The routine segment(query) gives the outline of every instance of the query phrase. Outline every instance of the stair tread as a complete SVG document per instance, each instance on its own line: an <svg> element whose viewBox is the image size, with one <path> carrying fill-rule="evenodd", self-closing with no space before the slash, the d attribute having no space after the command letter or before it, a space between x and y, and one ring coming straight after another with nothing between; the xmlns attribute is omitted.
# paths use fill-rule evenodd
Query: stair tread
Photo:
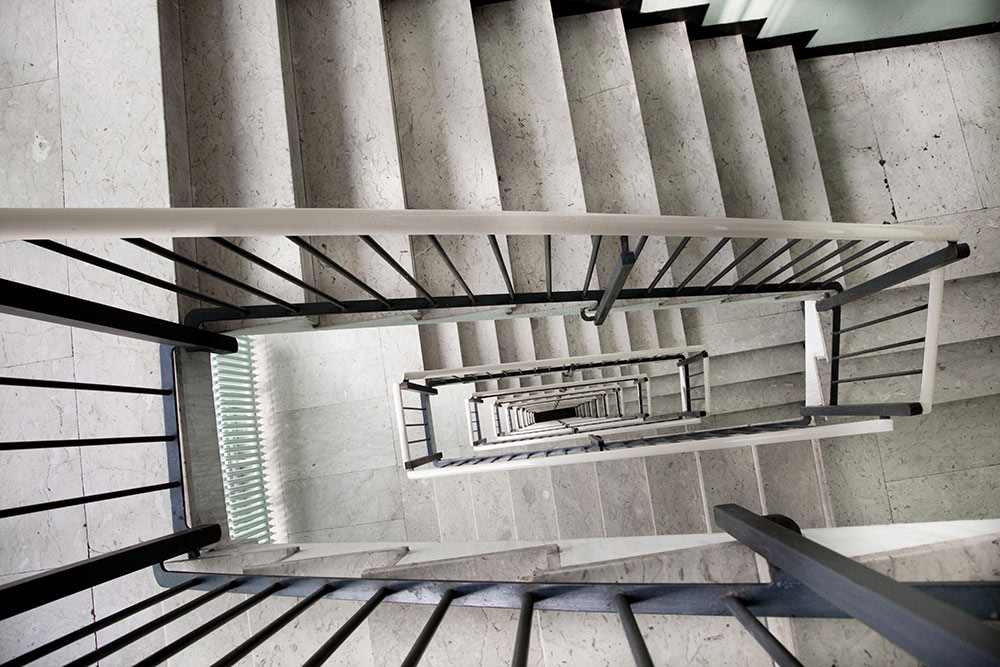
<svg viewBox="0 0 1000 667"><path fill-rule="evenodd" d="M768 154L766 141L742 37L737 35L695 41L691 45L727 216L778 220L782 218L780 203ZM747 257L735 270L742 276L781 247L782 243L775 239L766 242ZM732 244L734 256L749 248L752 239L735 239ZM782 255L771 264L773 271L786 261ZM769 271L764 271L754 276L757 280L763 279Z"/></svg>

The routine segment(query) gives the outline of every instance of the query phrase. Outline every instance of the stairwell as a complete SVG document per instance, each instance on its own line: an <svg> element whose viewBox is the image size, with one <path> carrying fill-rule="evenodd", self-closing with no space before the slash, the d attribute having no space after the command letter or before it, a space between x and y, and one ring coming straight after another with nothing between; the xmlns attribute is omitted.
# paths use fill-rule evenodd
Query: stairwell
<svg viewBox="0 0 1000 667"><path fill-rule="evenodd" d="M340 554L310 553L310 543L385 543L366 552L357 572L459 576L486 570L520 580L757 581L762 575L748 549L713 540L712 506L733 501L756 512L788 514L805 528L997 517L998 461L996 457L997 209L997 35L797 62L790 46L747 53L740 35L690 40L683 22L631 28L618 10L554 17L548 1L518 0L472 7L462 1L357 3L289 1L276 6L160 2L158 18L162 88L144 91L162 101L157 180L101 193L73 153L85 140L72 133L74 108L63 101L62 169L43 173L29 164L21 183L46 185L25 202L12 186L3 205L110 205L386 208L592 212L959 225L973 257L949 268L934 412L897 422L893 433L427 480L409 480L399 467L387 396L401 372L689 345L702 345L712 353L713 427L795 418L804 393L802 313L799 303L724 304L698 309L616 311L598 328L574 315L502 318L350 330L323 329L334 320L297 318L290 326L323 330L259 334L272 380L276 441L300 446L283 471L289 538L302 551L279 554L285 572L348 567ZM767 664L766 654L729 618L669 617L642 623L656 661L702 664ZM3 275L173 317L191 308L72 263L9 243L1 245ZM100 376L107 343L97 334L22 328L5 317L2 332L5 373L58 372L81 380ZM539 611L530 664L622 664L629 656L614 616ZM518 616L512 610L455 607L424 657L427 664L506 664ZM805 656L849 655L860 664L906 664L910 659L856 622L772 620L772 630ZM384 605L335 656L338 665L398 663L430 613L421 605ZM304 248L277 236L231 240L338 299L361 298L365 293ZM324 600L272 643L254 652L253 664L289 664L304 658L359 605ZM292 303L316 298L202 239L156 241ZM426 239L385 235L374 239L434 294L464 293ZM159 531L139 519L149 508L133 505L131 523L63 512L47 530L88 535L88 555ZM383 294L417 293L356 239L305 238ZM504 280L482 235L438 238L474 292L505 292ZM76 450L60 465L90 489L120 475L159 475L137 449L124 466L118 452ZM172 659L179 664L207 664L292 604L275 598ZM49 404L41 416L8 424L10 438L50 437L54 413L61 429L82 434L102 409L84 399ZM517 290L545 290L537 242L511 235L496 240ZM553 289L579 289L591 248L585 236L553 236ZM672 553L659 542L610 558L566 557L595 539L693 534ZM52 111L83 79L64 66L57 92L46 82L0 91L10 102ZM677 239L652 237L628 284L645 286ZM151 650L240 600L226 595L144 643ZM203 274L178 268L178 282L225 301L256 302ZM149 256L119 242L73 244L148 269ZM117 591L66 604L67 616L114 611ZM367 367L382 370L350 397L321 393ZM996 575L992 538L979 536L971 572ZM44 554L10 557L3 572L12 574L51 567ZM864 372L898 366L918 350L866 357ZM737 239L720 250L705 271L724 267L749 247ZM908 284L885 295L889 306L905 308L920 287ZM851 400L888 400L885 388L857 384ZM330 435L352 440L350 457L328 457ZM679 282L696 262L681 259L662 283ZM220 508L192 498L193 511L217 520ZM435 550L434 543L470 543L464 555ZM888 391L901 396L914 389L909 378L896 378ZM9 474L26 474L40 464L26 456ZM39 396L20 391L5 414ZM194 401L206 399L204 383L186 385ZM850 343L862 349L883 342L862 334ZM41 640L30 630L12 655ZM16 132L29 125L20 113L8 112ZM939 551L925 557L924 568L950 558ZM768 244L754 251L761 260L781 246ZM134 367L150 349L134 343ZM42 355L24 352L43 335ZM603 247L604 267L613 265L613 248ZM15 536L38 528L23 523L10 530ZM136 589L149 591L152 581L136 576ZM151 260L166 279L173 265ZM292 393L279 389L291 377L300 386ZM211 434L193 419L191 433ZM119 127L139 127L127 114ZM67 10L60 22L82 21Z"/></svg>

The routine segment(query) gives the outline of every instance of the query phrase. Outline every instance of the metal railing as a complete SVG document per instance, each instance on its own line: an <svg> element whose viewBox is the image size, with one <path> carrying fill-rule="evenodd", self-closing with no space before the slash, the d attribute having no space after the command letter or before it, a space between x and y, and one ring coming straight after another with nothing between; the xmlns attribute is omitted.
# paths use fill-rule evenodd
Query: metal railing
<svg viewBox="0 0 1000 667"><path fill-rule="evenodd" d="M548 261L545 292L434 297L400 266L421 297L385 297L355 302L338 299L280 274L259 257L233 250L220 235L268 234L275 226L305 235L356 234L385 261L364 235L384 232L448 234L483 215L460 212L417 212L293 211L295 224L278 224L290 212L233 210L3 210L0 237L32 239L37 246L214 306L190 312L185 325L0 278L0 312L160 343L161 384L157 388L41 379L1 378L0 385L162 396L165 426L160 434L0 443L0 451L163 442L168 482L0 510L1 518L161 491L169 491L174 534L0 585L0 619L5 619L150 566L164 590L13 659L6 664L25 665L187 590L203 594L124 633L70 664L93 664L229 592L251 596L151 654L141 664L161 663L197 641L209 641L220 625L277 594L301 600L216 663L234 664L323 598L365 601L359 610L323 644L305 664L322 664L382 602L435 605L435 611L413 645L407 662L415 665L452 606L519 608L522 615L511 647L514 664L525 664L534 611L585 611L617 614L638 665L652 663L633 614L733 615L784 665L791 659L755 617L782 616L824 618L856 617L929 664L1000 664L1000 635L982 623L1000 610L1000 585L980 582L903 584L895 582L803 538L787 519L760 517L733 505L715 507L717 525L773 563L772 582L762 584L564 584L239 575L167 571L161 563L180 554L192 555L223 537L220 526L187 526L177 414L174 351L179 348L231 353L239 349L234 338L191 326L201 322L407 309L588 302L588 318L617 307L646 307L643 299L703 299L710 304L734 296L806 294L810 291L839 292L818 302L819 310L832 310L931 270L920 408L929 409L943 280L941 267L969 253L958 244L854 288L842 290L833 281L915 241L956 242L953 230L719 220L707 231L705 220L638 216L486 216L493 225L480 228L496 252L499 234L594 233L595 253L602 234L611 229L633 235L750 239L750 246L723 271L698 279L712 257L701 257L675 288L657 285L688 244L679 244L663 262L657 280L645 288L626 289L628 263L618 256L625 277L602 290L555 292ZM268 301L270 305L242 305L168 281L45 239L95 235L95 230L128 239L129 243ZM141 232L148 236L217 236L220 247L312 293L322 301L294 304L134 236ZM592 436L593 460L623 452L630 456L802 439L804 420L702 432L694 441L685 434L612 441ZM417 391L421 406L397 406L423 418L411 427L423 430L429 444L432 424L426 398L443 385L519 374L428 376L406 388ZM765 240L792 236L784 251L811 240L815 243L788 263L777 252L760 262L750 256ZM823 256L833 267L813 263L832 238L861 247L851 257ZM815 439L848 433L857 423L810 427ZM576 451L546 452L545 459L573 462ZM471 460L436 470L465 472L479 465ZM506 286L510 286L500 252L495 253ZM874 420L874 430L891 428L890 420ZM838 322L834 328L838 337L851 333ZM542 236L547 253L551 253L551 236ZM833 346L834 367L844 357ZM827 409L844 409L834 397ZM440 466L440 453L427 453ZM634 261L643 247L631 249Z"/></svg>
<svg viewBox="0 0 1000 667"><path fill-rule="evenodd" d="M414 641L403 664L416 665L430 644L449 610L454 606L518 609L520 616L510 647L513 665L525 665L531 642L532 619L536 611L600 612L617 615L636 665L653 665L651 653L636 621L635 614L729 616L738 620L779 665L800 664L760 621L760 617L856 618L929 665L1000 664L1000 633L985 624L1000 606L1000 584L983 582L899 583L802 536L794 522L783 516L761 517L737 505L720 505L713 509L718 526L766 559L771 566L768 583L633 584L448 581L219 574L166 570L163 561L210 545L222 536L218 525L193 528L0 586L0 620L151 566L164 592L135 601L114 614L60 636L5 663L20 666L39 660L79 639L108 628L185 591L205 591L198 596L135 627L68 663L77 666L94 664L227 593L250 596L163 646L137 664L158 665L198 641L212 641L213 633L225 623L274 596L293 596L300 600L226 653L214 665L234 665L324 598L364 602L303 664L323 665L372 612L385 602L432 605L433 611ZM655 629L655 619L643 623Z"/></svg>

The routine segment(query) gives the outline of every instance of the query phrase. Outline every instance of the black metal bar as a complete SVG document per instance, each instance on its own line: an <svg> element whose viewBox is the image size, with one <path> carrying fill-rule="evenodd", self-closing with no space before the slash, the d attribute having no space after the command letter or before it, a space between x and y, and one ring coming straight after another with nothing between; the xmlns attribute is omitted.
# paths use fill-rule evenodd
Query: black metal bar
<svg viewBox="0 0 1000 667"><path fill-rule="evenodd" d="M582 300L586 299L591 281L596 267L596 263L599 250L603 237L600 235L591 236L592 240L592 247L585 279L580 298Z"/></svg>
<svg viewBox="0 0 1000 667"><path fill-rule="evenodd" d="M970 250L968 244L949 244L949 246L917 260L913 261L870 280L818 301L816 305L817 310L822 312L836 306L841 306L911 279L965 258L969 256Z"/></svg>
<svg viewBox="0 0 1000 667"><path fill-rule="evenodd" d="M852 240L839 247L815 261L807 267L796 272L791 276L780 282L779 286L789 283L842 252L861 242L858 240Z"/></svg>
<svg viewBox="0 0 1000 667"><path fill-rule="evenodd" d="M258 593L221 613L142 660L136 663L136 667L151 667L162 663L209 634L234 618L260 603L285 586L283 582L275 582L268 586Z"/></svg>
<svg viewBox="0 0 1000 667"><path fill-rule="evenodd" d="M258 646L271 637L313 605L334 588L331 584L325 583L318 588L310 595L282 614L213 664L212 667L228 667L236 664Z"/></svg>
<svg viewBox="0 0 1000 667"><path fill-rule="evenodd" d="M622 249L607 285L604 290L595 311L593 318L595 325L602 325L610 313L635 264L636 255L628 249L628 237L622 237Z"/></svg>
<svg viewBox="0 0 1000 667"><path fill-rule="evenodd" d="M323 299L345 311L346 307L341 301L301 279L287 272L275 265L246 250L222 237L209 237L209 240L259 266L279 277Z"/></svg>
<svg viewBox="0 0 1000 667"><path fill-rule="evenodd" d="M887 373L864 376L860 376L847 378L839 378L837 381L838 384L873 380L922 374L922 369L912 369L914 370L899 371Z"/></svg>
<svg viewBox="0 0 1000 667"><path fill-rule="evenodd" d="M683 237L675 248L673 252L669 254L667 259L662 266L646 290L646 295L650 294L658 283L666 273L690 241L692 237Z"/></svg>
<svg viewBox="0 0 1000 667"><path fill-rule="evenodd" d="M427 235L427 237L442 259L451 273L459 283L465 293L472 304L476 304L477 301L476 296L472 291L456 267L435 235ZM512 292L507 294L512 296Z"/></svg>
<svg viewBox="0 0 1000 667"><path fill-rule="evenodd" d="M806 291L815 292L830 289L829 283L797 283L779 288L773 285L758 287L718 285L707 289L701 286L688 286L682 289L671 287L656 288L649 294L646 288L626 288L621 291L618 301L651 298L668 299L691 296L724 296L744 294L789 294ZM344 301L351 313L358 313L419 310L426 307L426 300L422 297L389 298L389 308L374 300ZM532 292L516 292L513 298L506 293L476 295L476 306L503 306L535 304L545 304L550 302L544 291ZM185 318L185 323L192 326L211 321L221 321L235 319L231 312L220 309L195 309ZM598 301L604 291L594 290L582 295L578 290L553 292L551 302L576 303L583 301ZM325 302L298 303L300 316L337 315L341 312ZM247 306L248 318L274 318L289 317L288 313L273 305ZM437 307L462 309L471 306L466 295L436 297Z"/></svg>
<svg viewBox="0 0 1000 667"><path fill-rule="evenodd" d="M409 390L419 392L423 394L427 394L434 395L438 394L438 391L429 385L424 385L407 380L403 380L399 385L402 390Z"/></svg>
<svg viewBox="0 0 1000 667"><path fill-rule="evenodd" d="M683 359L683 354L654 354L649 356L639 357L626 361L617 360L588 362L563 365L506 371L497 371L482 373L427 378L426 382L429 388L450 384L457 384L476 381L484 381L494 379L520 377L524 376L557 372L568 369L574 371L594 369L626 365L635 365L670 360ZM697 359L697 355L691 359Z"/></svg>
<svg viewBox="0 0 1000 667"><path fill-rule="evenodd" d="M0 509L0 519L74 506L95 502L114 499L175 488L179 486L181 482L168 482L158 484L132 488L97 494L92 494L74 498L63 499L41 503L20 506L12 508Z"/></svg>
<svg viewBox="0 0 1000 667"><path fill-rule="evenodd" d="M63 255L142 282L224 308L229 308L241 313L245 312L241 307L177 285L168 281L159 279L141 272L62 244L47 240L32 240L27 242Z"/></svg>
<svg viewBox="0 0 1000 667"><path fill-rule="evenodd" d="M713 286L739 264L754 251L766 242L767 239L762 238L756 240L753 244L741 253L728 265L718 274L709 281L705 286L707 288Z"/></svg>
<svg viewBox="0 0 1000 667"><path fill-rule="evenodd" d="M424 297L431 305L435 305L435 300L425 288L407 271L372 237L367 235L361 235L359 238L393 269L400 275Z"/></svg>
<svg viewBox="0 0 1000 667"><path fill-rule="evenodd" d="M0 279L0 312L24 317L191 349L202 349L223 353L236 352L238 348L236 339L225 335L203 331L187 326L55 292Z"/></svg>
<svg viewBox="0 0 1000 667"><path fill-rule="evenodd" d="M545 274L546 278L545 282L547 299L551 300L552 292L552 246L551 235L544 235L544 252Z"/></svg>
<svg viewBox="0 0 1000 667"><path fill-rule="evenodd" d="M894 314L878 318L845 328L835 330L836 333L843 334L863 328L901 317L928 309L928 304L924 304L919 306L907 309Z"/></svg>
<svg viewBox="0 0 1000 667"><path fill-rule="evenodd" d="M488 237L491 248L502 275L508 294L514 296L514 290L508 270L503 258L496 235L490 234Z"/></svg>
<svg viewBox="0 0 1000 667"><path fill-rule="evenodd" d="M163 442L169 442L177 439L177 435L157 435L153 436L139 436L81 439L40 440L34 441L14 441L0 443L0 451L32 450L41 449L65 447L98 446Z"/></svg>
<svg viewBox="0 0 1000 667"><path fill-rule="evenodd" d="M703 351L702 352L686 357L677 360L677 367L684 366L688 366L701 360L709 356L707 352Z"/></svg>
<svg viewBox="0 0 1000 667"><path fill-rule="evenodd" d="M831 338L831 353L834 358L831 362L830 367L829 405L838 405L839 392L840 363L838 359L840 353L841 343L840 330L841 332L841 320L842 314L840 306L833 308L832 317L832 324L833 332Z"/></svg>
<svg viewBox="0 0 1000 667"><path fill-rule="evenodd" d="M759 516L737 505L727 504L715 506L714 515L717 525L767 559L771 564L802 583L819 595L928 664L950 665L961 664L1000 664L1000 633L967 614L905 584L898 582L810 540L771 519Z"/></svg>
<svg viewBox="0 0 1000 667"><path fill-rule="evenodd" d="M521 594L521 604L518 622L513 655L511 663L511 667L527 667L529 653L533 614L535 602L535 596L532 592L526 591Z"/></svg>
<svg viewBox="0 0 1000 667"><path fill-rule="evenodd" d="M0 620L2 620L77 592L105 583L123 575L152 565L176 556L190 552L218 541L222 537L219 525L207 525L193 528L105 554L20 579L0 586Z"/></svg>
<svg viewBox="0 0 1000 667"><path fill-rule="evenodd" d="M724 605L777 664L782 667L802 667L802 663L756 618L739 599L733 596L726 596L723 600Z"/></svg>
<svg viewBox="0 0 1000 667"><path fill-rule="evenodd" d="M241 581L236 579L232 579L217 586L200 596L170 611L115 639L91 652L68 663L67 667L81 667L92 664L130 644L192 611L240 585Z"/></svg>
<svg viewBox="0 0 1000 667"><path fill-rule="evenodd" d="M297 313L297 308L286 301L246 283L231 277L201 263L190 259L180 254L141 238L124 238L123 240L152 253L193 269L268 301L291 313ZM244 312L247 308L241 308Z"/></svg>
<svg viewBox="0 0 1000 667"><path fill-rule="evenodd" d="M740 277L737 281L730 286L730 293L741 285L785 252L799 243L802 239L793 239L788 241L780 248L774 252L744 276Z"/></svg>
<svg viewBox="0 0 1000 667"><path fill-rule="evenodd" d="M338 273L354 285L367 293L384 306L390 306L388 299L372 288L366 283L329 257L324 253L309 243L299 236L287 236L288 239L309 253L321 262Z"/></svg>
<svg viewBox="0 0 1000 667"><path fill-rule="evenodd" d="M849 257L841 260L832 266L816 274L808 280L813 283L823 276L833 272L851 262L888 243L888 241L882 240L871 244L860 250Z"/></svg>
<svg viewBox="0 0 1000 667"><path fill-rule="evenodd" d="M435 453L407 461L404 464L405 469L412 470L420 466L437 461L441 460L443 455L442 452L435 452ZM426 441L424 440L417 440L415 441L411 441L407 444L412 444Z"/></svg>
<svg viewBox="0 0 1000 667"><path fill-rule="evenodd" d="M456 595L453 589L447 589L418 635L413 645L401 664L401 667L416 667L444 617Z"/></svg>
<svg viewBox="0 0 1000 667"><path fill-rule="evenodd" d="M879 403L857 404L843 404L824 406L805 406L799 409L802 416L877 416L881 417L902 416L914 416L922 414L922 406L918 401L908 403Z"/></svg>
<svg viewBox="0 0 1000 667"><path fill-rule="evenodd" d="M613 602L618 614L632 654L637 667L653 667L653 663L644 639L636 621L627 597L620 593L613 597Z"/></svg>
<svg viewBox="0 0 1000 667"><path fill-rule="evenodd" d="M916 344L925 342L924 336L919 338L911 339L903 341L870 348L862 350L836 355L835 359L845 359L864 355L872 353Z"/></svg>
<svg viewBox="0 0 1000 667"><path fill-rule="evenodd" d="M820 241L798 256L792 259L787 263L759 282L757 287L767 284L774 278L801 261L814 253L832 241L828 239ZM782 287L787 281L778 284Z"/></svg>
<svg viewBox="0 0 1000 667"><path fill-rule="evenodd" d="M689 284L694 277L729 243L731 239L728 237L723 237L701 261L696 266L682 282L677 287L682 288Z"/></svg>
<svg viewBox="0 0 1000 667"><path fill-rule="evenodd" d="M173 392L169 389L103 384L77 382L42 380L26 378L0 377L0 386L12 386L33 387L53 389L69 389L85 391L97 391L156 395L166 396Z"/></svg>
<svg viewBox="0 0 1000 667"><path fill-rule="evenodd" d="M180 583L168 589L131 605L84 627L80 628L3 663L3 667L20 667L36 660L78 640L94 634L100 630L152 606L156 605L200 583L203 579L196 577Z"/></svg>
<svg viewBox="0 0 1000 667"><path fill-rule="evenodd" d="M846 269L828 280L834 281L838 280L851 273L907 246L913 243L913 241L903 241L889 248L866 260Z"/></svg>
<svg viewBox="0 0 1000 667"><path fill-rule="evenodd" d="M340 628L304 663L302 667L320 667L342 644L372 612L384 598L393 592L391 588L384 586L378 589L361 608L356 611L346 623Z"/></svg>

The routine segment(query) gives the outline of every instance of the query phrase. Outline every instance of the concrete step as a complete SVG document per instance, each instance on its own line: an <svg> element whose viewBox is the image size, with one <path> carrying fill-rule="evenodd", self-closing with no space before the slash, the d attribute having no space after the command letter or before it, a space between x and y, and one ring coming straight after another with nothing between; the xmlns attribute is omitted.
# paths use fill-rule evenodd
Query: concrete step
<svg viewBox="0 0 1000 667"><path fill-rule="evenodd" d="M460 580L525 581L532 580L536 572L547 570L559 564L559 547L555 544L540 545L472 555L438 559L429 561L416 558L404 558L392 566L372 568L365 572L365 576L373 578Z"/></svg>
<svg viewBox="0 0 1000 667"><path fill-rule="evenodd" d="M613 583L756 583L760 581L755 554L751 549L737 542L726 542L719 544L710 544L626 558L572 565L536 572L534 581L569 583L585 583L590 582Z"/></svg>
<svg viewBox="0 0 1000 667"><path fill-rule="evenodd" d="M473 14L501 200L504 210L524 210L569 212L586 210L557 40L550 4L544 0L519 0L476 7ZM555 290L580 289L590 247L589 237L576 235L553 237L552 242L552 285ZM540 236L516 236L508 239L515 288L519 291L542 291L546 289L544 243Z"/></svg>
<svg viewBox="0 0 1000 667"><path fill-rule="evenodd" d="M274 6L262 6L249 9L232 6L210 6L195 2L180 2L185 109L186 152L172 157L190 180L190 201L180 205L207 207L294 207L301 198L298 145L288 140L298 134L293 102L286 97L285 82L289 73L283 68L284 14ZM175 242L176 251L286 301L298 304L306 299L302 289L207 240ZM279 237L248 237L229 240L294 276L303 276L303 262L298 247ZM179 283L237 305L262 304L268 301L206 276L185 270L178 273Z"/></svg>
<svg viewBox="0 0 1000 667"><path fill-rule="evenodd" d="M827 221L832 219L810 120L792 47L787 46L750 52L747 56L783 218L790 220ZM808 271L802 274L801 279L836 264L840 258L832 242L794 266L796 271ZM813 268L808 268L825 257L829 258ZM797 246L794 251L800 253L807 248Z"/></svg>
<svg viewBox="0 0 1000 667"><path fill-rule="evenodd" d="M691 45L727 217L781 219L781 208L753 84L741 35L696 40ZM765 243L747 257L735 270L742 276L782 246L781 240L772 240ZM786 262L786 252L753 277L760 281ZM749 239L734 239L732 245L734 255L746 251L753 241Z"/></svg>
<svg viewBox="0 0 1000 667"><path fill-rule="evenodd" d="M416 3L396 1L384 3L387 45L406 202L409 208L499 210L500 203L487 110L476 48L476 36L469 4L456 0ZM457 235L439 237L440 244L468 287L475 293L496 293L505 291L503 277L486 237ZM412 244L416 277L433 294L450 295L465 294L462 286L427 237L414 237ZM508 266L506 239L499 238L499 245Z"/></svg>
<svg viewBox="0 0 1000 667"><path fill-rule="evenodd" d="M679 22L628 30L627 37L648 146L654 174L660 211L667 215L726 216L707 123L685 23ZM708 239L692 239L678 257L660 285L678 284L695 269L700 260L711 251L716 242ZM733 260L732 248L727 245L697 275L707 281ZM668 249L678 248L680 239L667 239ZM724 284L734 281L734 272L719 282Z"/></svg>
<svg viewBox="0 0 1000 667"><path fill-rule="evenodd" d="M287 6L289 47L294 85L294 98L299 120L298 140L301 154L304 206L314 207L402 209L405 203L380 6L372 3L347 4L334 2L292 3ZM310 237L308 241L384 296L414 296L414 288L357 237ZM309 254L306 270L312 270L311 284L340 299L370 299L370 295ZM400 235L379 235L374 240L408 271L413 271L408 238ZM321 50L324 58L314 57Z"/></svg>
<svg viewBox="0 0 1000 667"><path fill-rule="evenodd" d="M512 318L495 321L497 341L500 361L504 363L524 361L528 362L536 360L531 322L530 318ZM523 378L503 378L498 381L499 387L503 389L513 388L521 386L533 386L542 383L537 376L528 376Z"/></svg>

